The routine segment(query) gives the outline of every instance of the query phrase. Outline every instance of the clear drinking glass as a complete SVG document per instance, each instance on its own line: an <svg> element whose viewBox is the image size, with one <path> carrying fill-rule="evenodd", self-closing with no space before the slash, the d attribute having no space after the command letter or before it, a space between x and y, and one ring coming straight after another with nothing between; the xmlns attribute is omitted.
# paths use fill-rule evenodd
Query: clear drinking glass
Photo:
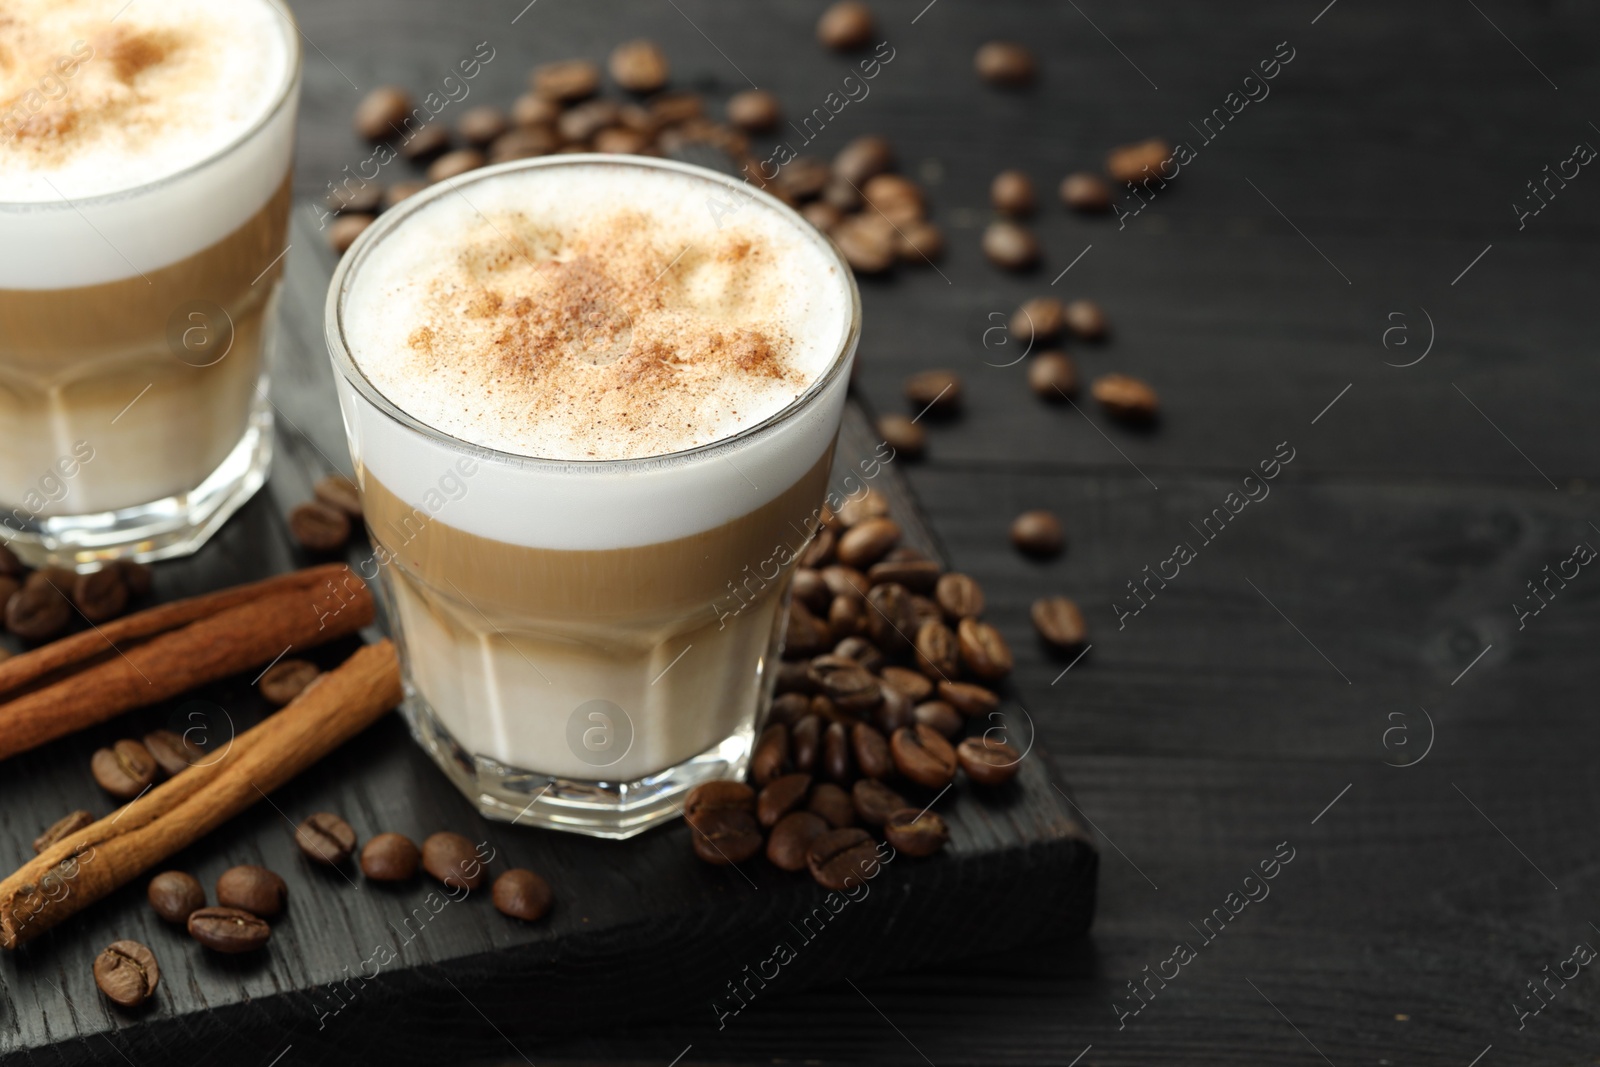
<svg viewBox="0 0 1600 1067"><path fill-rule="evenodd" d="M378 578L405 672L406 713L413 736L485 816L613 838L626 838L678 814L684 792L701 781L741 776L748 762L758 715L771 698L796 556L817 528L859 330L859 299L851 273L827 238L785 205L733 179L686 164L640 157L569 155L510 162L434 186L381 216L343 259L330 287L325 329L374 553L359 569L366 579ZM530 458L466 442L423 423L391 402L360 370L346 328L346 301L363 269L386 256L385 241L434 199L458 194L475 203L479 183L513 181L526 171L597 164L629 168L638 184L667 172L704 181L708 195L776 213L827 260L841 321L829 324L831 361L789 406L742 432L696 448L646 459L573 461ZM630 537L644 520L670 536ZM515 545L489 532L515 529Z"/></svg>
<svg viewBox="0 0 1600 1067"><path fill-rule="evenodd" d="M265 352L273 343L291 192L291 161L301 68L299 39L289 10L278 0L267 0L286 53L281 83L263 87L271 99L262 118L194 165L159 180L101 195L0 204L0 428L0 538L30 564L76 567L113 559L153 560L192 553L263 484L271 459L273 418L266 396Z"/></svg>

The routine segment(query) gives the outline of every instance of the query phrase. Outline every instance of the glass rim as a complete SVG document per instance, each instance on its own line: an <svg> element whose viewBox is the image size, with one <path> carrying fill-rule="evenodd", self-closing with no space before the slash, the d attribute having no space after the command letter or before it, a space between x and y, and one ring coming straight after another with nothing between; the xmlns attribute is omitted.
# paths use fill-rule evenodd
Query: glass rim
<svg viewBox="0 0 1600 1067"><path fill-rule="evenodd" d="M741 447L770 434L809 408L840 376L859 344L862 315L859 289L853 273L834 242L791 207L744 180L700 166L663 158L597 153L570 153L515 160L482 168L433 185L380 214L339 261L330 283L324 317L325 341L336 370L379 413L408 430L452 450L515 467L581 473L611 473L674 466ZM787 404L750 427L692 448L638 457L586 460L531 456L469 441L427 424L391 401L367 376L354 359L345 340L344 304L363 261L379 247L384 237L427 206L461 187L519 171L580 164L631 167L680 173L726 187L733 195L750 197L779 214L835 267L848 298L848 316L827 367Z"/></svg>
<svg viewBox="0 0 1600 1067"><path fill-rule="evenodd" d="M260 0L287 22L289 32L283 33L291 54L283 80L267 109L258 119L214 151L182 169L148 182L104 193L73 197L60 196L53 200L20 201L0 199L0 210L18 214L34 212L77 210L85 206L97 206L137 197L184 180L208 168L241 148L282 114L300 83L305 53L299 41L300 31L286 0Z"/></svg>

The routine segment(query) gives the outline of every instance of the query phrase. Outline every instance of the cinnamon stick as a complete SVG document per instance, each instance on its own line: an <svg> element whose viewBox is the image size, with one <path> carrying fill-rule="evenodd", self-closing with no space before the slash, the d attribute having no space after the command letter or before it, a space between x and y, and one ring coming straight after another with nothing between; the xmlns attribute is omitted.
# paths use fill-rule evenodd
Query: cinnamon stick
<svg viewBox="0 0 1600 1067"><path fill-rule="evenodd" d="M153 608L0 662L0 693L8 696L0 706L0 758L9 757L134 708L146 706L223 677L263 665L294 650L312 647L355 632L372 621L375 609L370 588L346 566L336 563Z"/></svg>
<svg viewBox="0 0 1600 1067"><path fill-rule="evenodd" d="M0 882L0 947L12 950L103 897L195 841L291 779L399 703L401 687L397 655L390 640L362 648L277 713L237 737L219 760L184 770L107 817L59 841Z"/></svg>

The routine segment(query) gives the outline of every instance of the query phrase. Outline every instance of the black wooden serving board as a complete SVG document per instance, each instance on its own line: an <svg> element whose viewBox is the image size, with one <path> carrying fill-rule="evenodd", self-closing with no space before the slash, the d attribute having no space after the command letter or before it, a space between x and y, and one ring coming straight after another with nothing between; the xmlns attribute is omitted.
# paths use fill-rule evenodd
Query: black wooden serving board
<svg viewBox="0 0 1600 1067"><path fill-rule="evenodd" d="M399 715L392 715L165 866L192 871L208 888L229 865L257 862L285 876L291 902L266 951L243 957L218 957L160 921L144 901L144 876L0 962L0 1061L7 1063L211 1063L434 1062L482 1056L531 1057L543 1037L676 1013L699 1021L708 1037L736 1019L742 1002L769 1001L789 991L1085 932L1094 908L1098 856L1035 745L1015 782L998 792L952 789L936 805L951 823L951 845L933 860L897 858L836 912L816 911L826 895L811 881L756 860L739 868L710 868L692 857L685 827L676 823L627 842L607 842L484 821L411 742ZM309 564L287 537L283 516L324 473L349 467L322 335L323 302L332 263L306 205L296 209L283 302L283 341L272 370L278 449L270 482L196 557L156 566L156 599L176 598ZM395 889L368 883L356 871L319 869L300 857L292 841L293 824L318 809L343 813L363 838L392 829L419 839L437 829L457 829L495 849L494 868L526 866L546 875L558 898L552 914L536 926L509 920L491 908L486 889L452 901L424 879ZM208 729L212 745L258 721L268 711L244 676L92 729L5 763L0 771L0 865L12 870L31 855L30 841L40 829L74 807L105 814L114 806L89 778L89 754L98 746L161 726ZM132 1012L110 1006L92 983L91 960L119 937L144 941L159 957L163 978L153 1002ZM939 552L892 463L875 481L921 548ZM861 409L850 405L832 485L876 445ZM1021 744L1032 739L1027 714L1010 704L1007 727ZM331 666L350 652L353 640L313 656Z"/></svg>

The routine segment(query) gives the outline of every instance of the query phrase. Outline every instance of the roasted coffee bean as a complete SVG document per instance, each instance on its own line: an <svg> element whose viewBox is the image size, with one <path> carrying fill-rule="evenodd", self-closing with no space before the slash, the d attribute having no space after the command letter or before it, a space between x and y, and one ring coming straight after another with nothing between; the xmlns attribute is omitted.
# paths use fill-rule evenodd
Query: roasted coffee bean
<svg viewBox="0 0 1600 1067"><path fill-rule="evenodd" d="M831 655L836 658L846 659L856 663L869 672L875 672L883 666L884 659L880 650L868 640L859 636L852 636L844 639L836 646Z"/></svg>
<svg viewBox="0 0 1600 1067"><path fill-rule="evenodd" d="M72 595L73 602L86 619L92 623L104 622L122 613L129 599L129 591L124 583L121 570L114 565L106 565L97 571L77 576L73 586Z"/></svg>
<svg viewBox="0 0 1600 1067"><path fill-rule="evenodd" d="M891 448L897 458L918 459L924 454L926 446L926 432L908 416L897 414L889 414L880 417L876 424L877 433Z"/></svg>
<svg viewBox="0 0 1600 1067"><path fill-rule="evenodd" d="M366 214L342 214L334 220L327 230L327 240L334 253L341 255L349 249L355 241L374 221L373 216Z"/></svg>
<svg viewBox="0 0 1600 1067"><path fill-rule="evenodd" d="M1086 624L1081 611L1073 601L1063 596L1055 596L1036 600L1031 607L1031 617L1037 631L1046 642L1059 649L1075 649L1086 641Z"/></svg>
<svg viewBox="0 0 1600 1067"><path fill-rule="evenodd" d="M839 0L824 11L817 25L817 38L824 46L837 51L849 51L859 49L867 45L874 35L875 26L873 16L867 5L856 0Z"/></svg>
<svg viewBox="0 0 1600 1067"><path fill-rule="evenodd" d="M887 497L877 489L868 489L864 494L847 497L841 506L838 518L847 529L874 519L889 517L891 510ZM866 586L864 579L859 588L865 593Z"/></svg>
<svg viewBox="0 0 1600 1067"><path fill-rule="evenodd" d="M985 606L985 598L981 587L973 578L958 572L949 572L939 578L934 591L935 599L945 616L952 622L958 622L961 618L981 616Z"/></svg>
<svg viewBox="0 0 1600 1067"><path fill-rule="evenodd" d="M915 655L918 668L932 679L953 679L959 672L960 651L956 635L940 620L928 620L919 627L915 643Z"/></svg>
<svg viewBox="0 0 1600 1067"><path fill-rule="evenodd" d="M844 215L836 208L820 199L805 204L800 209L801 215L815 227L825 233L831 234L844 219Z"/></svg>
<svg viewBox="0 0 1600 1067"><path fill-rule="evenodd" d="M909 222L900 228L897 234L896 251L901 261L916 264L928 264L941 258L945 248L945 240L942 232L938 226L925 220L918 219Z"/></svg>
<svg viewBox="0 0 1600 1067"><path fill-rule="evenodd" d="M1039 558L1046 558L1058 555L1064 545L1064 532L1059 519L1052 513L1046 510L1031 510L1018 515L1011 524L1010 535L1013 545L1025 554Z"/></svg>
<svg viewBox="0 0 1600 1067"><path fill-rule="evenodd" d="M42 642L52 639L68 626L73 616L73 609L66 596L51 583L35 573L26 579L21 588L11 594L5 605L6 629L29 642Z"/></svg>
<svg viewBox="0 0 1600 1067"><path fill-rule="evenodd" d="M556 151L560 146L559 137L550 126L522 126L510 130L495 140L489 147L487 153L488 162L492 164L545 155Z"/></svg>
<svg viewBox="0 0 1600 1067"><path fill-rule="evenodd" d="M16 592L21 589L22 583L16 578L6 575L0 575L0 609L3 609L5 605ZM0 617L0 628L4 625L3 617Z"/></svg>
<svg viewBox="0 0 1600 1067"><path fill-rule="evenodd" d="M875 876L879 867L876 844L865 831L853 826L825 832L814 839L808 853L808 866L815 880L825 888L836 891L843 891Z"/></svg>
<svg viewBox="0 0 1600 1067"><path fill-rule="evenodd" d="M949 840L949 830L942 816L933 811L920 811L913 807L906 807L890 816L883 826L884 838L898 852L913 857L926 857L941 850Z"/></svg>
<svg viewBox="0 0 1600 1067"><path fill-rule="evenodd" d="M1022 756L1011 744L982 737L969 737L960 742L956 750L959 764L973 782L986 786L1000 785L1014 777L1018 770Z"/></svg>
<svg viewBox="0 0 1600 1067"><path fill-rule="evenodd" d="M882 699L879 705L870 712L872 722L886 737L902 726L909 725L913 722L912 708L914 703L902 692L893 686L880 681L879 686Z"/></svg>
<svg viewBox="0 0 1600 1067"><path fill-rule="evenodd" d="M1014 222L999 220L989 224L984 231L981 243L984 254L995 266L1014 271L1024 271L1036 267L1041 255L1039 242L1032 232Z"/></svg>
<svg viewBox="0 0 1600 1067"><path fill-rule="evenodd" d="M96 821L95 817L89 812L77 809L53 823L32 840L33 851L38 854Z"/></svg>
<svg viewBox="0 0 1600 1067"><path fill-rule="evenodd" d="M895 234L893 226L881 216L862 214L848 217L835 227L831 235L846 260L855 272L861 274L877 274L889 269L895 261Z"/></svg>
<svg viewBox="0 0 1600 1067"><path fill-rule="evenodd" d="M1148 140L1115 148L1108 154L1106 168L1113 181L1121 183L1145 183L1160 177L1162 167L1173 155L1171 147L1161 138L1153 138Z"/></svg>
<svg viewBox="0 0 1600 1067"><path fill-rule="evenodd" d="M809 697L802 693L786 692L774 696L767 722L780 722L792 728L800 719L809 713Z"/></svg>
<svg viewBox="0 0 1600 1067"><path fill-rule="evenodd" d="M861 193L869 209L887 220L897 229L921 220L926 212L922 191L915 183L900 175L887 173L874 176L861 187Z"/></svg>
<svg viewBox="0 0 1600 1067"><path fill-rule="evenodd" d="M456 122L456 131L468 144L481 148L486 147L509 129L510 123L504 111L495 105L480 105L472 107L461 113Z"/></svg>
<svg viewBox="0 0 1600 1067"><path fill-rule="evenodd" d="M1025 348L1037 343L1049 341L1059 336L1065 328L1065 308L1061 301L1053 297L1037 297L1024 302L1012 315L1008 325L1009 336Z"/></svg>
<svg viewBox="0 0 1600 1067"><path fill-rule="evenodd" d="M1090 173L1074 173L1066 176L1060 186L1060 196L1065 205L1080 212L1104 212L1110 210L1113 197L1111 185L1098 175Z"/></svg>
<svg viewBox="0 0 1600 1067"><path fill-rule="evenodd" d="M903 796L881 781L873 779L862 779L853 784L851 791L851 798L855 814L862 824L873 827L882 827L892 813L908 806L909 802Z"/></svg>
<svg viewBox="0 0 1600 1067"><path fill-rule="evenodd" d="M854 568L863 569L878 561L897 544L902 534L901 527L892 519L886 517L869 520L850 528L839 540L837 554L841 563Z"/></svg>
<svg viewBox="0 0 1600 1067"><path fill-rule="evenodd" d="M608 59L608 71L618 86L627 91L637 93L649 93L657 91L667 83L670 70L667 58L658 45L648 39L635 39L618 44Z"/></svg>
<svg viewBox="0 0 1600 1067"><path fill-rule="evenodd" d="M981 46L976 53L974 62L975 68L980 77L994 85L1013 87L1025 85L1034 80L1035 64L1032 53L1024 46L1015 42L999 41L990 41Z"/></svg>
<svg viewBox="0 0 1600 1067"><path fill-rule="evenodd" d="M799 565L803 567L823 568L833 561L837 534L832 530L825 527L819 529L800 554Z"/></svg>
<svg viewBox="0 0 1600 1067"><path fill-rule="evenodd" d="M204 751L184 737L170 730L160 729L145 735L142 740L144 746L163 772L169 776L179 774L204 757Z"/></svg>
<svg viewBox="0 0 1600 1067"><path fill-rule="evenodd" d="M701 819L692 832L692 846L697 856L704 861L716 865L737 864L751 858L761 850L763 843L762 833L754 815L747 811L725 809L714 812Z"/></svg>
<svg viewBox="0 0 1600 1067"><path fill-rule="evenodd" d="M149 594L153 584L153 572L149 565L123 559L116 564L122 575L131 597L138 598Z"/></svg>
<svg viewBox="0 0 1600 1067"><path fill-rule="evenodd" d="M810 847L814 840L829 829L829 824L821 816L809 811L794 811L784 816L772 829L767 841L766 854L770 862L779 869L792 872L805 869Z"/></svg>
<svg viewBox="0 0 1600 1067"><path fill-rule="evenodd" d="M953 739L962 729L964 725L963 716L945 701L935 700L918 704L913 710L914 723L927 725L947 739Z"/></svg>
<svg viewBox="0 0 1600 1067"><path fill-rule="evenodd" d="M291 534L302 547L313 552L332 552L343 546L349 538L351 531L350 519L344 513L326 504L316 501L309 501L296 506L291 512L288 519Z"/></svg>
<svg viewBox="0 0 1600 1067"><path fill-rule="evenodd" d="M791 729L791 747L792 761L795 771L810 775L817 769L818 757L820 751L823 726L823 721L819 716L808 714L797 721Z"/></svg>
<svg viewBox="0 0 1600 1067"><path fill-rule="evenodd" d="M121 739L109 748L98 749L91 758L91 773L95 780L106 792L121 799L133 799L153 782L157 769L156 761L141 743L131 739Z"/></svg>
<svg viewBox="0 0 1600 1067"><path fill-rule="evenodd" d="M763 730L754 748L750 763L751 780L759 787L766 785L789 770L789 728L781 723L771 723Z"/></svg>
<svg viewBox="0 0 1600 1067"><path fill-rule="evenodd" d="M1002 678L1010 672L1013 666L1013 657L1008 645L998 631L992 626L974 618L965 618L958 624L957 633L961 661L972 674L982 680L993 681Z"/></svg>
<svg viewBox="0 0 1600 1067"><path fill-rule="evenodd" d="M819 717L822 721L825 729L827 724L834 722L844 722L848 724L856 720L855 716L844 712L835 705L832 700L825 696L819 694L810 697L810 713Z"/></svg>
<svg viewBox="0 0 1600 1067"><path fill-rule="evenodd" d="M814 785L807 806L807 810L821 817L834 829L854 825L856 816L850 793L838 784L831 782L821 782Z"/></svg>
<svg viewBox="0 0 1600 1067"><path fill-rule="evenodd" d="M361 850L360 865L365 876L375 881L396 882L409 880L414 876L421 858L420 850L411 839L399 833L385 832L372 837Z"/></svg>
<svg viewBox="0 0 1600 1067"><path fill-rule="evenodd" d="M844 722L834 721L827 726L823 733L822 756L822 772L827 778L840 783L847 783L855 776L849 738L849 728Z"/></svg>
<svg viewBox="0 0 1600 1067"><path fill-rule="evenodd" d="M477 851L470 839L461 834L449 831L441 831L427 836L422 847L422 866L429 875L448 886L462 885L469 889L475 889L481 886L487 876L486 865L478 859Z"/></svg>
<svg viewBox="0 0 1600 1067"><path fill-rule="evenodd" d="M851 745L855 763L863 777L870 779L882 779L888 776L894 767L887 740L881 732L868 723L856 723L851 728Z"/></svg>
<svg viewBox="0 0 1600 1067"><path fill-rule="evenodd" d="M432 162L427 169L426 178L431 183L443 182L487 165L487 158L483 152L475 148L462 148L445 153Z"/></svg>
<svg viewBox="0 0 1600 1067"><path fill-rule="evenodd" d="M526 921L537 921L547 913L552 903L552 892L544 878L532 871L515 867L497 876L492 886L491 897L495 908L507 916Z"/></svg>
<svg viewBox="0 0 1600 1067"><path fill-rule="evenodd" d="M903 694L914 703L927 699L933 693L933 683L924 675L908 668L892 665L883 668L880 673L883 681Z"/></svg>
<svg viewBox="0 0 1600 1067"><path fill-rule="evenodd" d="M552 127L558 119L562 109L560 103L553 99L533 92L529 92L518 96L511 106L511 120L514 125L520 127Z"/></svg>
<svg viewBox="0 0 1600 1067"><path fill-rule="evenodd" d="M800 601L791 599L788 612L789 617L785 635L783 655L787 658L803 658L819 654L831 646L833 638L832 630L826 621L818 618Z"/></svg>
<svg viewBox="0 0 1600 1067"><path fill-rule="evenodd" d="M286 905L288 889L283 879L274 872L256 865L240 865L228 869L218 877L215 887L215 897L219 906L242 909L263 918L270 919L280 914Z"/></svg>
<svg viewBox="0 0 1600 1067"><path fill-rule="evenodd" d="M872 587L870 582L864 574L854 568L839 564L832 564L825 567L819 572L832 593L836 596L856 594L864 597Z"/></svg>
<svg viewBox="0 0 1600 1067"><path fill-rule="evenodd" d="M152 907L163 920L172 923L185 923L191 913L205 906L205 893L199 881L187 872L172 870L157 874L147 886L147 898Z"/></svg>
<svg viewBox="0 0 1600 1067"><path fill-rule="evenodd" d="M266 921L248 911L234 907L202 907L190 914L187 921L189 935L208 949L229 954L242 953L263 947L270 938L270 926Z"/></svg>
<svg viewBox="0 0 1600 1067"><path fill-rule="evenodd" d="M160 972L155 956L147 946L133 940L118 940L99 953L93 964L93 972L96 984L108 999L123 1007L137 1006L153 995L159 982Z"/></svg>
<svg viewBox="0 0 1600 1067"><path fill-rule="evenodd" d="M808 663L800 659L799 661L782 661L777 666L777 676L775 682L775 692L780 695L789 694L809 694L811 682Z"/></svg>
<svg viewBox="0 0 1600 1067"><path fill-rule="evenodd" d="M943 622L943 614L938 604L930 597L914 594L912 598L913 615L918 629L925 623L930 621Z"/></svg>
<svg viewBox="0 0 1600 1067"><path fill-rule="evenodd" d="M924 559L912 559L900 560L886 559L871 566L868 571L868 579L874 585L893 582L919 593L933 592L941 573L941 568L936 562Z"/></svg>
<svg viewBox="0 0 1600 1067"><path fill-rule="evenodd" d="M355 832L345 820L336 814L323 812L313 814L302 821L295 831L295 843L305 855L314 861L330 866L341 864L353 853L357 839Z"/></svg>
<svg viewBox="0 0 1600 1067"><path fill-rule="evenodd" d="M907 378L904 387L906 397L919 414L924 413L932 417L949 417L958 412L961 406L963 389L961 379L955 372L947 370L929 370L916 373Z"/></svg>
<svg viewBox="0 0 1600 1067"><path fill-rule="evenodd" d="M408 93L402 88L394 86L384 86L371 90L356 107L353 121L356 132L365 139L376 142L391 139L402 131L405 120L411 116L413 104Z"/></svg>
<svg viewBox="0 0 1600 1067"><path fill-rule="evenodd" d="M792 596L799 600L815 613L822 613L826 612L833 596L818 570L807 567L799 567L795 571L791 586Z"/></svg>
<svg viewBox="0 0 1600 1067"><path fill-rule="evenodd" d="M888 141L881 136L867 135L849 142L835 157L833 163L833 171L839 178L857 189L872 177L890 170L894 163L893 151ZM852 205L845 210L853 210L856 205Z"/></svg>
<svg viewBox="0 0 1600 1067"><path fill-rule="evenodd" d="M1028 385L1035 394L1052 403L1064 402L1077 393L1077 377L1075 365L1069 357L1059 352L1046 352L1037 355L1029 362L1027 372Z"/></svg>
<svg viewBox="0 0 1600 1067"><path fill-rule="evenodd" d="M775 180L779 188L795 201L808 200L820 195L830 176L828 165L815 157L798 156L780 168Z"/></svg>
<svg viewBox="0 0 1600 1067"><path fill-rule="evenodd" d="M61 567L45 567L28 576L26 584L47 583L65 595L70 596L77 578L76 571Z"/></svg>
<svg viewBox="0 0 1600 1067"><path fill-rule="evenodd" d="M843 217L860 210L864 205L859 188L838 173L838 157L834 164L835 173L823 191L821 201L839 212Z"/></svg>
<svg viewBox="0 0 1600 1067"><path fill-rule="evenodd" d="M645 135L620 127L612 127L598 132L593 139L593 150L598 153L613 154L642 154L647 147L649 142Z"/></svg>
<svg viewBox="0 0 1600 1067"><path fill-rule="evenodd" d="M1067 303L1064 308L1065 323L1069 331L1078 337L1087 340L1097 340L1103 338L1108 331L1108 323L1104 311L1095 302L1085 299L1078 299Z"/></svg>
<svg viewBox="0 0 1600 1067"><path fill-rule="evenodd" d="M693 828L716 812L730 810L754 813L756 801L756 791L744 783L730 780L713 780L701 783L690 790L685 799L683 813L686 822Z"/></svg>
<svg viewBox="0 0 1600 1067"><path fill-rule="evenodd" d="M957 765L954 749L940 733L928 726L920 724L896 731L890 742L892 756L896 767L903 776L918 784L935 789L942 788L953 779Z"/></svg>
<svg viewBox="0 0 1600 1067"><path fill-rule="evenodd" d="M279 660L263 673L258 683L258 689L266 700L276 706L284 706L291 702L309 687L323 673L315 665L307 661L297 659Z"/></svg>
<svg viewBox="0 0 1600 1067"><path fill-rule="evenodd" d="M340 474L330 474L320 479L313 488L313 495L317 500L342 512L353 520L359 520L363 514L359 489L352 480Z"/></svg>
<svg viewBox="0 0 1600 1067"><path fill-rule="evenodd" d="M997 695L983 686L967 682L940 681L937 686L938 697L969 718L986 717L999 707L999 699Z"/></svg>
<svg viewBox="0 0 1600 1067"><path fill-rule="evenodd" d="M859 636L866 628L868 608L864 597L853 592L832 598L827 614L827 624L832 636L837 637Z"/></svg>
<svg viewBox="0 0 1600 1067"><path fill-rule="evenodd" d="M1003 215L1014 218L1026 217L1035 211L1036 199L1033 182L1026 173L1018 170L1007 170L1001 172L992 180L990 190L991 203L995 210Z"/></svg>
<svg viewBox="0 0 1600 1067"><path fill-rule="evenodd" d="M767 131L777 125L782 115L781 104L776 96L764 90L752 89L739 92L729 99L726 110L727 119L733 125L751 133Z"/></svg>
<svg viewBox="0 0 1600 1067"><path fill-rule="evenodd" d="M757 820L762 827L769 828L775 825L782 817L803 806L811 787L812 777L805 773L795 773L781 776L770 783L758 794L756 804Z"/></svg>
<svg viewBox="0 0 1600 1067"><path fill-rule="evenodd" d="M1092 385L1091 392L1094 398L1110 416L1129 422L1146 422L1152 420L1159 412L1159 400L1157 394L1147 383L1129 376L1118 374L1112 374L1096 379Z"/></svg>
<svg viewBox="0 0 1600 1067"><path fill-rule="evenodd" d="M871 610L867 616L868 636L884 651L897 653L910 647L918 625L916 611L910 592L897 583L887 583L870 588L867 598Z"/></svg>
<svg viewBox="0 0 1600 1067"><path fill-rule="evenodd" d="M323 202L332 211L339 213L350 213L375 215L383 208L384 188L375 182L364 182L353 188L344 183L324 195Z"/></svg>
<svg viewBox="0 0 1600 1067"><path fill-rule="evenodd" d="M0 576L18 578L26 574L26 567L11 549L0 544Z"/></svg>
<svg viewBox="0 0 1600 1067"><path fill-rule="evenodd" d="M531 76L531 86L536 93L550 99L565 102L580 100L592 95L599 89L600 75L598 67L588 60L573 59L545 64L535 68Z"/></svg>
<svg viewBox="0 0 1600 1067"><path fill-rule="evenodd" d="M449 129L443 122L435 121L421 127L405 136L401 141L399 147L400 155L413 162L421 163L438 156L450 148L451 139Z"/></svg>

